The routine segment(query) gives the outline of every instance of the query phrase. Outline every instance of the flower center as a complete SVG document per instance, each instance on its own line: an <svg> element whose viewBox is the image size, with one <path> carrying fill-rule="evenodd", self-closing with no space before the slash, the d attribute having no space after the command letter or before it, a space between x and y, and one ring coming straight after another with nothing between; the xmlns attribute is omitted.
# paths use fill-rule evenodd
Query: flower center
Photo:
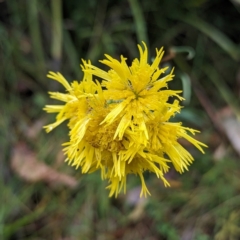
<svg viewBox="0 0 240 240"><path fill-rule="evenodd" d="M96 148L99 148L103 150L107 150L111 152L119 152L119 151L124 149L124 147L121 140L115 139L113 139L118 124L114 123L115 124L108 125L106 128L105 124L101 125L97 124L95 126L91 125L89 127L86 134L86 141L91 145Z"/></svg>

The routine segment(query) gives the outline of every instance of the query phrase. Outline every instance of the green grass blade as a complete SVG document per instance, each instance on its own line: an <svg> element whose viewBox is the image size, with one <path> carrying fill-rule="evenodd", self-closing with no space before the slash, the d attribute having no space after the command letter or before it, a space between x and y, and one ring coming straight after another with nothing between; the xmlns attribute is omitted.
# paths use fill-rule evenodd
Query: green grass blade
<svg viewBox="0 0 240 240"><path fill-rule="evenodd" d="M208 23L202 20L196 16L192 16L188 15L188 16L181 17L181 20L190 25L194 27L199 30L205 34L215 42L224 50L235 60L239 60L240 58L240 50L224 33L220 31L216 28Z"/></svg>
<svg viewBox="0 0 240 240"><path fill-rule="evenodd" d="M136 0L129 0L130 5L132 12L136 27L136 32L138 41L140 44L143 40L148 46L148 40L146 28L146 23L144 17L144 13L143 15L142 9L138 1Z"/></svg>

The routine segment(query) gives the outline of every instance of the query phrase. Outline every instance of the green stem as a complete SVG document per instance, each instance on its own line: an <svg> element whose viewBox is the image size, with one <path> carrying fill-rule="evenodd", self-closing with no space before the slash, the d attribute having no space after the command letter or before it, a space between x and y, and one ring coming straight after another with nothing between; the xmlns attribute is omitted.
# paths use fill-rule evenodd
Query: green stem
<svg viewBox="0 0 240 240"><path fill-rule="evenodd" d="M128 0L133 14L133 17L135 22L136 28L136 32L138 41L140 44L143 40L148 46L148 40L146 26L144 16L139 3L138 0Z"/></svg>
<svg viewBox="0 0 240 240"><path fill-rule="evenodd" d="M52 26L53 33L52 40L51 53L54 60L56 60L60 61L62 54L62 0L53 0L51 1L52 7L52 13L53 17Z"/></svg>
<svg viewBox="0 0 240 240"><path fill-rule="evenodd" d="M33 49L33 53L36 61L36 66L39 76L43 75L43 74L45 71L45 63L44 52L42 46L40 30L38 19L38 1L36 0L32 0L28 2L28 15L29 27L32 45Z"/></svg>

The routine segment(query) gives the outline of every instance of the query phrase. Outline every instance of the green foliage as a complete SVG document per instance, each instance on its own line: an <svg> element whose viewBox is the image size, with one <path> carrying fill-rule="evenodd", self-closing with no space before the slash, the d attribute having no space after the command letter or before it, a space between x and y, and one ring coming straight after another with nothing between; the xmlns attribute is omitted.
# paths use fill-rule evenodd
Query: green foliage
<svg viewBox="0 0 240 240"><path fill-rule="evenodd" d="M151 1L131 0L119 1L109 0L97 1L25 0L17 1L0 1L0 99L1 103L0 114L0 150L1 154L0 165L0 239L166 239L224 240L240 238L240 190L239 186L240 164L233 149L228 147L224 158L214 160L214 151L223 140L226 146L231 145L222 136L205 106L200 104L199 91L205 100L210 98L209 105L215 110L227 106L239 117L239 80L237 76L240 56L239 39L239 6L237 1L211 0L185 0ZM192 152L196 160L189 172L179 175L173 171L168 174L173 187L165 189L156 179L149 175L147 180L153 194L147 201L142 213L134 221L129 217L131 212L138 208L139 200L131 201L129 196L122 195L117 199L108 199L107 182L101 181L98 173L83 176L80 172L64 164L56 169L76 178L79 184L74 190L63 186L53 187L43 182L31 183L24 180L11 168L12 154L17 143L24 142L36 153L38 160L46 163L54 168L61 143L66 141L67 136L64 127L48 135L41 131L34 140L26 133L37 120L46 121L46 115L42 110L45 104L54 101L48 99L47 91L61 90L58 85L51 82L45 77L48 70L59 71L68 77L69 81L74 79L81 80L82 75L79 66L82 58L89 59L96 65L105 53L115 56L125 55L130 61L138 55L136 44L143 40L148 42L150 53L153 57L155 49L164 46L168 59L164 59L163 65L175 66L176 80L171 83L172 89L183 89L183 95L186 99L185 106L181 116L175 116L180 120L201 130L201 140L210 146L205 156L200 155L184 143L182 144ZM132 194L138 184L134 177L129 179L128 191Z"/></svg>

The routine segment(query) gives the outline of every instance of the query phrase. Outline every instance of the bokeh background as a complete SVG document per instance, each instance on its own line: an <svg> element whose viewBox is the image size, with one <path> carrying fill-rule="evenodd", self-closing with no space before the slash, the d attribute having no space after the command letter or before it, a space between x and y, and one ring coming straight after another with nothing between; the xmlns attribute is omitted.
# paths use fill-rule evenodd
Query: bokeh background
<svg viewBox="0 0 240 240"><path fill-rule="evenodd" d="M50 0L0 0L0 175L0 239L46 239L67 240L84 239L111 240L117 239L172 240L211 240L240 240L240 107L239 103L240 89L240 0L150 0L101 0L78 1ZM155 56L155 48L164 47L166 53L161 66L175 67L175 78L168 86L173 89L183 89L184 103L182 112L172 121L181 121L184 125L201 130L196 138L209 146L204 156L185 141L181 143L193 154L195 161L189 171L181 175L171 170L167 177L173 187L165 189L161 181L150 174L145 176L152 196L147 198L139 198L139 180L133 176L128 179L128 190L126 195L122 194L117 198L108 198L107 182L101 181L98 173L85 175L64 163L64 158L61 151L61 144L68 139L67 130L64 124L47 135L42 129L43 125L51 122L55 119L41 110L45 105L55 103L48 96L47 91L64 91L60 85L46 78L48 70L59 71L70 81L83 79L79 65L82 59L91 59L92 63L100 66L98 60L103 59L105 53L117 58L122 54L130 61L138 56L137 44L144 40L149 47L150 60Z"/></svg>

